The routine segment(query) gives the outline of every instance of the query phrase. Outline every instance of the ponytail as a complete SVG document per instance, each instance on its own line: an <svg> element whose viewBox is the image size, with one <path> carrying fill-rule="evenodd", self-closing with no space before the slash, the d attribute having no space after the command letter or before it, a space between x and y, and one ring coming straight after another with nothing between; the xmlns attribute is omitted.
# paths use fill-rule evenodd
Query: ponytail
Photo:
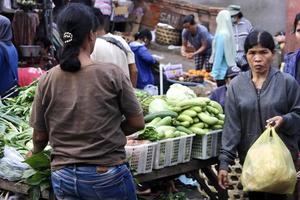
<svg viewBox="0 0 300 200"><path fill-rule="evenodd" d="M79 71L81 67L81 64L78 58L80 50L80 48L76 46L70 46L68 45L62 50L60 62L60 67L63 71L74 72Z"/></svg>

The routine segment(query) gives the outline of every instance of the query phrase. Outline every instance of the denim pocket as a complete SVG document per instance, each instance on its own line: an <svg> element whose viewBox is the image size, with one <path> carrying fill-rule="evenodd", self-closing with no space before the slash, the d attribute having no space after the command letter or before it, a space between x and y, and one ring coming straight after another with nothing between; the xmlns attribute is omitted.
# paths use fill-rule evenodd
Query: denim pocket
<svg viewBox="0 0 300 200"><path fill-rule="evenodd" d="M112 179L109 183L106 181L107 184L97 184L93 186L93 188L96 194L100 200L127 200L126 184L125 186L123 177L119 177L121 178L117 178L117 181Z"/></svg>
<svg viewBox="0 0 300 200"><path fill-rule="evenodd" d="M52 186L54 193L56 197L56 200L57 198L59 200L64 199L64 193L62 189L61 190L62 186L62 182L61 178L57 175L56 176L55 172L52 172L51 178Z"/></svg>

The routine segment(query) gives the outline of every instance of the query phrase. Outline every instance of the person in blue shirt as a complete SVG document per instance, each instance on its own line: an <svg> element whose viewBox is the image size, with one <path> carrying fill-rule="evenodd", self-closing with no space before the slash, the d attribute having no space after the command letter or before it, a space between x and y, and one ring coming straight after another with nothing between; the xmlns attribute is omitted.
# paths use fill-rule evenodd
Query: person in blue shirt
<svg viewBox="0 0 300 200"><path fill-rule="evenodd" d="M235 60L236 55L235 44L233 32L232 27L231 17L229 11L225 10L221 10L218 14L216 18L217 27L216 28L216 33L212 45L212 55L210 60L213 64L211 74L216 81L218 87L224 85L225 85L225 75L228 68L229 67L237 66Z"/></svg>
<svg viewBox="0 0 300 200"><path fill-rule="evenodd" d="M209 61L211 54L211 49L213 36L209 33L207 28L204 26L196 23L195 18L194 20L194 15L188 15L184 17L183 22L182 40L181 55L189 59L190 59L194 58L195 62L195 68L196 70L205 69L209 71L211 70L211 66L212 66L209 62ZM189 43L194 47L195 51L193 52L189 52L187 51L188 43Z"/></svg>
<svg viewBox="0 0 300 200"><path fill-rule="evenodd" d="M149 51L147 47L150 43L152 39L152 35L150 31L147 29L145 29L135 34L135 41L131 42L129 45L131 49L134 53L135 55L135 59L138 72L137 84L137 88L142 89L143 89L148 85L154 85L155 83L154 75L152 70L154 66L158 64L157 60L154 59L154 58Z"/></svg>
<svg viewBox="0 0 300 200"><path fill-rule="evenodd" d="M230 67L228 68L225 76L225 80L226 84L217 88L213 91L209 97L210 99L215 101L219 103L223 108L224 110L225 105L225 101L227 89L227 87L232 79L236 76L241 72L241 69L239 67L235 66L234 67Z"/></svg>
<svg viewBox="0 0 300 200"><path fill-rule="evenodd" d="M0 97L4 97L10 94L14 93L16 86L17 88L18 82L18 74L17 70L18 66L18 56L17 51L15 47L12 42L12 32L10 20L4 16L0 15Z"/></svg>

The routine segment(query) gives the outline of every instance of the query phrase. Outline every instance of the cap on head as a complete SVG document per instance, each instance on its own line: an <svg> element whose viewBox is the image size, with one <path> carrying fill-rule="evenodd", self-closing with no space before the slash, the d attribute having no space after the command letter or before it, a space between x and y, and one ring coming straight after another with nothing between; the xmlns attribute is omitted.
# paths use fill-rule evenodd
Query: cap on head
<svg viewBox="0 0 300 200"><path fill-rule="evenodd" d="M241 11L241 7L238 5L229 5L227 8L227 9L230 13L231 16L234 16L240 13Z"/></svg>
<svg viewBox="0 0 300 200"><path fill-rule="evenodd" d="M227 69L226 76L224 77L229 78L233 78L238 75L241 71L239 67L235 66L231 67L230 67Z"/></svg>

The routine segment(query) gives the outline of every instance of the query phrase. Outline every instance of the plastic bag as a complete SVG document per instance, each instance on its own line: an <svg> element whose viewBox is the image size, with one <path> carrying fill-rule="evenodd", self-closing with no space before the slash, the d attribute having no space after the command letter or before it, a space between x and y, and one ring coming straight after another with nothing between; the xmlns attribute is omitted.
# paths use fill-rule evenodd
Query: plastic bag
<svg viewBox="0 0 300 200"><path fill-rule="evenodd" d="M1 160L0 158L0 178L6 179L10 181L16 181L21 180L24 171L29 168L29 165L25 163L23 163L24 161L24 159L20 153L15 149L11 147L5 146L4 151L4 156Z"/></svg>
<svg viewBox="0 0 300 200"><path fill-rule="evenodd" d="M244 163L241 177L241 181L245 191L253 191L266 192L280 194L292 194L294 190L296 182L296 172L292 157L289 151L283 142L277 134L274 128L268 127L262 134L251 147L248 152Z"/></svg>

